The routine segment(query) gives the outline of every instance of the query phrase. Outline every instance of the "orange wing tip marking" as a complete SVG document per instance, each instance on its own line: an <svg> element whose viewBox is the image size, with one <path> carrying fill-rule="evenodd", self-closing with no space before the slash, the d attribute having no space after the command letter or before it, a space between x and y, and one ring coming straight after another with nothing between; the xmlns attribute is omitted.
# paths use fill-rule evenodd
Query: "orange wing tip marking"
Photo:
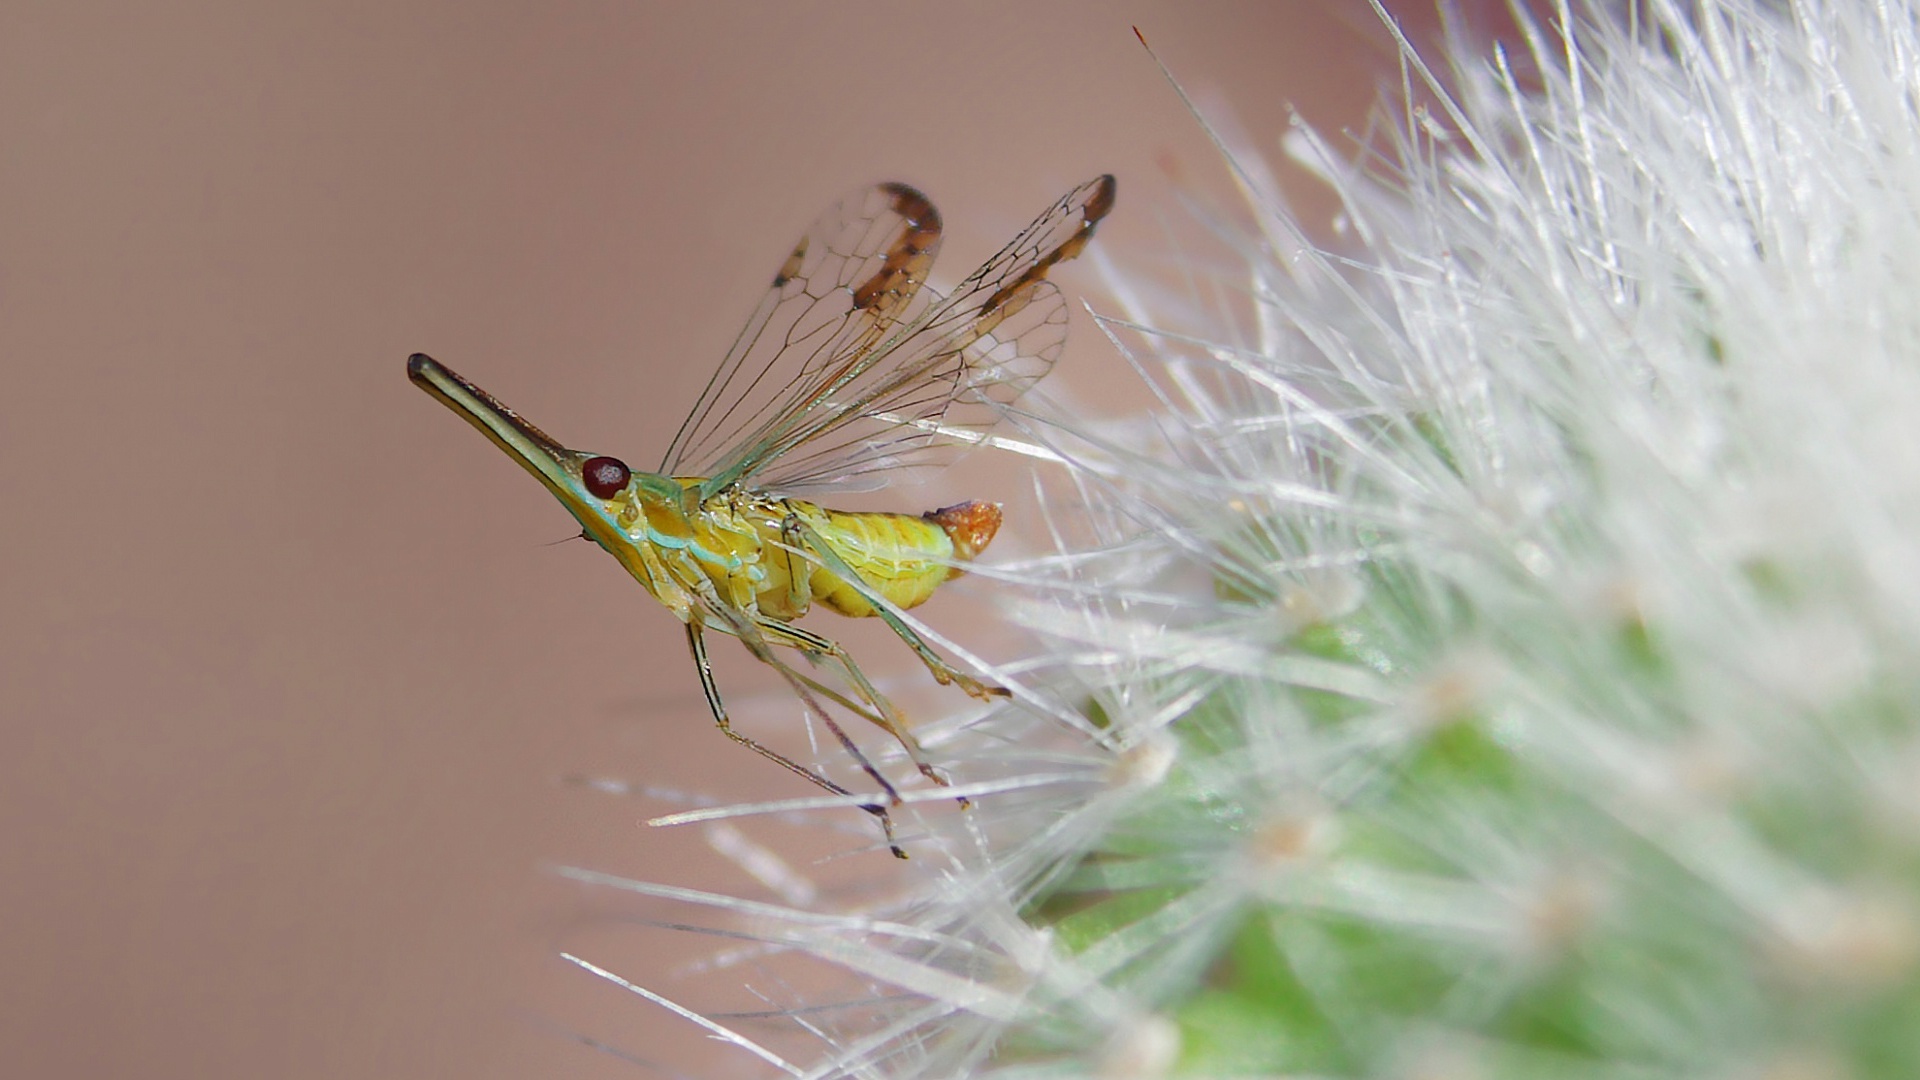
<svg viewBox="0 0 1920 1080"><path fill-rule="evenodd" d="M1004 520L1000 503L981 501L969 501L925 513L923 518L941 528L950 538L954 546L955 559L962 562L971 561L991 542ZM963 572L957 567L949 574L950 578L959 576Z"/></svg>
<svg viewBox="0 0 1920 1080"><path fill-rule="evenodd" d="M1117 192L1117 184L1112 174L1105 174L1093 182L1094 190L1090 192L1083 208L1082 225L1078 232L1036 268L1042 272L1053 264L1077 257L1091 240L1098 225L1114 208Z"/></svg>
<svg viewBox="0 0 1920 1080"><path fill-rule="evenodd" d="M994 313L1015 296L1044 278L1054 265L1077 257L1091 240L1098 225L1112 210L1115 202L1117 185L1112 174L1105 174L1084 186L1091 188L1081 206L1082 221L1075 233L1053 250L1040 255L1027 270L996 291L979 309L983 315ZM1019 310L1017 306L1002 317Z"/></svg>
<svg viewBox="0 0 1920 1080"><path fill-rule="evenodd" d="M941 217L928 198L916 189L903 183L892 182L879 185L892 201L891 209L904 220L907 228L886 252L880 270L867 280L852 289L852 306L858 310L869 309L884 297L898 297L903 289L916 288L922 283L914 273L925 274L927 254L939 240L943 226Z"/></svg>
<svg viewBox="0 0 1920 1080"><path fill-rule="evenodd" d="M1084 216L1085 224L1090 227L1096 224L1110 213L1114 206L1117 193L1117 182L1111 174L1104 174L1096 180L1097 187L1095 192L1088 202Z"/></svg>
<svg viewBox="0 0 1920 1080"><path fill-rule="evenodd" d="M902 182L887 182L880 185L893 199L892 207L909 225L937 232L942 228L942 219L930 200L916 188Z"/></svg>

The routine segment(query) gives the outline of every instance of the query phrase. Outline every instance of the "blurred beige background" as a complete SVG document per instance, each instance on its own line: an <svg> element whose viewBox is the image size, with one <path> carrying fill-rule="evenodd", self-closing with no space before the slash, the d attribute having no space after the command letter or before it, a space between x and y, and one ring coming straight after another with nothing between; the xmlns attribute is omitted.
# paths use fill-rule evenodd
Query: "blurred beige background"
<svg viewBox="0 0 1920 1080"><path fill-rule="evenodd" d="M1213 155L1128 28L1137 23L1192 89L1218 92L1263 139L1282 131L1288 101L1326 130L1354 124L1391 63L1371 14L1354 2L686 6L634 1L550 4L7 4L0 7L0 676L0 973L0 1074L21 1077L490 1077L645 1075L567 1038L574 1030L704 1073L751 1062L707 1053L688 1026L555 960L583 920L578 893L541 869L570 862L708 887L742 887L697 832L640 828L650 809L561 783L575 772L626 776L698 791L800 793L711 731L675 624L595 549L565 540L570 522L537 485L404 379L407 353L431 351L566 440L652 465L779 260L813 214L853 185L895 177L923 187L945 212L948 241L938 281L952 282L1070 185L1104 170L1120 174L1120 206L1100 242L1119 261L1154 259L1171 205L1159 155L1217 183ZM1057 378L1081 396L1126 378L1084 319ZM1085 261L1058 275L1070 295L1100 295Z"/></svg>

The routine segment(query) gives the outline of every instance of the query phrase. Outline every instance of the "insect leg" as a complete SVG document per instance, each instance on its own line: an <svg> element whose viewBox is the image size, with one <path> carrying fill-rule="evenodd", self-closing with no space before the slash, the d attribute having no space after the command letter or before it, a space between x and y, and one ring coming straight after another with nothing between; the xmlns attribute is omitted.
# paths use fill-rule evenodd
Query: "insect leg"
<svg viewBox="0 0 1920 1080"><path fill-rule="evenodd" d="M915 652L941 685L957 685L971 696L982 699L1010 696L1010 692L1003 687L984 682L955 668L936 654L914 630L895 614L884 598L828 546L818 532L796 517L790 515L783 524L783 531L803 540L806 548L830 570L845 581L874 607L876 614Z"/></svg>
<svg viewBox="0 0 1920 1080"><path fill-rule="evenodd" d="M831 663L855 689L858 695L873 704L873 712L858 708L854 711L890 734L902 745L918 771L938 785L949 786L950 781L924 759L923 751L909 729L903 714L874 686L843 646L826 637L798 627L763 618L760 628L770 642L794 648L820 661Z"/></svg>
<svg viewBox="0 0 1920 1080"><path fill-rule="evenodd" d="M882 789L892 805L899 805L901 800L897 790L866 756L845 731L819 703L808 690L817 690L866 718L868 712L782 662L773 651L754 619L761 618L756 614L750 617L730 609L719 609L725 611L726 631L736 637L754 658L782 673L805 707L820 719L846 751Z"/></svg>
<svg viewBox="0 0 1920 1080"><path fill-rule="evenodd" d="M686 624L689 645L710 710L720 730L729 738L832 793L849 798L856 797L849 790L733 729L714 680L704 641L702 625L696 620ZM891 818L884 805L861 802L860 807L878 818L892 853L899 858L908 858L907 854L895 841ZM852 749L866 770L878 780L893 802L898 802L898 795L857 750ZM827 722L847 747L853 749L850 741L829 718ZM815 705L815 711L824 715Z"/></svg>

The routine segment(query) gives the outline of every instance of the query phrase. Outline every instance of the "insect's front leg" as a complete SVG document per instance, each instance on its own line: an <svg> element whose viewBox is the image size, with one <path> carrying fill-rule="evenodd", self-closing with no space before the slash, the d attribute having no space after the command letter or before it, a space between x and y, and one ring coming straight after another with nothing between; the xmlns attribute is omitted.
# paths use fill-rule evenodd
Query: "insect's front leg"
<svg viewBox="0 0 1920 1080"><path fill-rule="evenodd" d="M832 550L818 532L794 515L789 515L783 524L783 536L790 534L835 574L844 580L872 606L876 614L912 649L940 685L957 685L971 696L981 699L1011 696L1005 687L985 682L957 669L936 654L917 633L898 616L884 598L850 566Z"/></svg>
<svg viewBox="0 0 1920 1080"><path fill-rule="evenodd" d="M691 626L697 618L694 596L685 588L663 559L659 550L642 536L634 538L633 549L638 555L647 579L643 583L647 590L681 622Z"/></svg>

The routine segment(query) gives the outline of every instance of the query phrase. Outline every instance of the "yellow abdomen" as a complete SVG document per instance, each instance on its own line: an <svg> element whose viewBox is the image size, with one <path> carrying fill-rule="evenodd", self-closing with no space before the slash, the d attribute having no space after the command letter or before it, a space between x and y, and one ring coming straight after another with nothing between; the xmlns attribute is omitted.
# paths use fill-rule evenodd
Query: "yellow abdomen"
<svg viewBox="0 0 1920 1080"><path fill-rule="evenodd" d="M979 502L965 503L919 516L889 513L841 512L793 500L790 507L869 588L900 608L912 608L928 600L940 584L962 573L955 564L971 560L992 538L1002 518L998 504ZM815 566L808 581L813 599L846 616L861 617L875 615L875 609L859 591L826 566Z"/></svg>

